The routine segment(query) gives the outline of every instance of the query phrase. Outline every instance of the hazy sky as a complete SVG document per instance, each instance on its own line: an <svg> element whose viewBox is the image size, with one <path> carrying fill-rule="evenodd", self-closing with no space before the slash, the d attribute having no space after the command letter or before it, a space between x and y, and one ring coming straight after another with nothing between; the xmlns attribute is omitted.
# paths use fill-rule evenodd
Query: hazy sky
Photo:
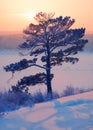
<svg viewBox="0 0 93 130"><path fill-rule="evenodd" d="M30 18L36 14L34 13L37 13L41 11L48 12L55 12L55 15L58 16L60 15L65 16L71 16L72 19L73 17L76 21L74 25L74 27L80 28L81 27L85 27L87 33L93 33L93 0L0 0L0 32L15 31L22 31L32 20L32 18Z"/></svg>

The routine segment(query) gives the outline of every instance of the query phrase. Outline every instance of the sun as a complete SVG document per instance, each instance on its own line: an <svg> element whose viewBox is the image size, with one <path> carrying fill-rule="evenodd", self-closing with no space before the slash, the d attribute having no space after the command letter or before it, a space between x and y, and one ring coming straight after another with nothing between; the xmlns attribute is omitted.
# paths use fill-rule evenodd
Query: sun
<svg viewBox="0 0 93 130"><path fill-rule="evenodd" d="M29 20L35 19L34 18L36 14L32 12L27 12L29 13L25 13L21 14L22 16Z"/></svg>
<svg viewBox="0 0 93 130"><path fill-rule="evenodd" d="M35 16L35 14L33 13L28 13L24 14L25 17L29 19L33 19Z"/></svg>

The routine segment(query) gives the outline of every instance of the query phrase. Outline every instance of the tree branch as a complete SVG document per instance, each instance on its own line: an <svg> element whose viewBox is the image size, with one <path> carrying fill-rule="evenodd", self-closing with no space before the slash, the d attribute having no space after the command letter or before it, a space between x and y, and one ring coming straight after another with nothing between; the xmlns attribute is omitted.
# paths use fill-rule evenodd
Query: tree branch
<svg viewBox="0 0 93 130"><path fill-rule="evenodd" d="M34 66L45 69L46 70L51 69L43 66L41 66L37 64L33 64L28 67Z"/></svg>
<svg viewBox="0 0 93 130"><path fill-rule="evenodd" d="M20 71L28 68L34 66L47 70L51 68L47 68L43 66L39 65L35 63L29 63L25 65L22 66L22 63L21 65L19 61L19 65L18 63L7 65L9 66L4 67L5 71L7 72L11 71L13 73L16 71Z"/></svg>

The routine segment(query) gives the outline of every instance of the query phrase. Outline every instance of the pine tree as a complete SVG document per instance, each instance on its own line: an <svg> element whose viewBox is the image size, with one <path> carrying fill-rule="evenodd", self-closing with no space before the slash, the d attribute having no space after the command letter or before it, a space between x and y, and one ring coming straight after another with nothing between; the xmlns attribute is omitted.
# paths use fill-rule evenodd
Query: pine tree
<svg viewBox="0 0 93 130"><path fill-rule="evenodd" d="M63 18L64 17L60 16L56 18L54 18L54 14L52 13L46 14L48 13L45 13L41 12L36 15L35 19L37 23L35 24L32 23L23 31L25 35L25 42L20 45L19 48L23 49L27 49L31 51L30 52L29 55L33 58L30 60L24 59L17 63L12 64L8 65L4 68L7 72L10 71L13 73L16 71L20 71L29 67L33 67L31 66L38 67L39 67L45 70L44 71L43 73L38 73L35 75L31 75L27 77L23 77L16 85L17 86L12 86L13 91L21 91L26 90L24 91L28 92L28 86L35 85L39 83L43 83L46 84L47 88L47 93L52 96L52 88L51 81L53 78L53 74L51 74L52 67L58 65L62 65L64 61L65 62L70 62L73 64L77 62L78 62L79 59L72 56L75 55L80 51L83 51L83 49L88 40L81 38L84 36L85 32L85 28L75 29L71 29L71 26L74 24L75 20L68 17L67 16ZM38 65L37 62L39 59L39 57L42 62L43 65Z"/></svg>

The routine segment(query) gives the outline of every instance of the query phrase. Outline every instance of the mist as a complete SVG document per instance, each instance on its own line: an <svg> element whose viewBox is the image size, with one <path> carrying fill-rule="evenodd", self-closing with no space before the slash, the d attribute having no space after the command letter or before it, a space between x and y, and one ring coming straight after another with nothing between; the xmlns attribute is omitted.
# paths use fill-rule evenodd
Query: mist
<svg viewBox="0 0 93 130"><path fill-rule="evenodd" d="M93 34L88 34L84 37L87 39L88 39L88 43L86 45L84 49L85 49L85 51L89 52L93 52Z"/></svg>
<svg viewBox="0 0 93 130"><path fill-rule="evenodd" d="M19 45L24 41L23 36L22 34L4 34L6 35L2 34L0 36L0 49L16 49L18 46Z"/></svg>
<svg viewBox="0 0 93 130"><path fill-rule="evenodd" d="M24 39L23 38L23 34L0 34L0 49L16 49L18 46L19 45L22 43L23 43ZM89 40L88 41L88 42L85 46L84 51L87 52L93 52L93 34L88 34L84 37Z"/></svg>

